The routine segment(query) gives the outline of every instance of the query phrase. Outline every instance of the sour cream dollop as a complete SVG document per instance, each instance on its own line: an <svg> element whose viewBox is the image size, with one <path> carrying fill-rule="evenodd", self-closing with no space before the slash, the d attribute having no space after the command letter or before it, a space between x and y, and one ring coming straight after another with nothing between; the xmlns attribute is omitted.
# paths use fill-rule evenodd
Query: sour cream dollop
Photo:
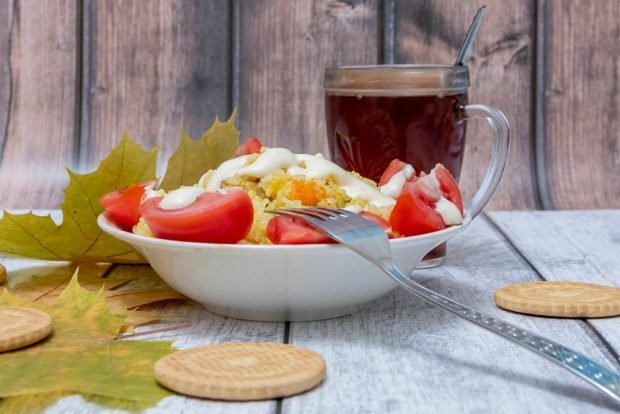
<svg viewBox="0 0 620 414"><path fill-rule="evenodd" d="M199 196L206 192L203 188L192 186L188 186L173 190L163 197L159 204L159 208L166 210L174 210L184 208L194 203Z"/></svg>

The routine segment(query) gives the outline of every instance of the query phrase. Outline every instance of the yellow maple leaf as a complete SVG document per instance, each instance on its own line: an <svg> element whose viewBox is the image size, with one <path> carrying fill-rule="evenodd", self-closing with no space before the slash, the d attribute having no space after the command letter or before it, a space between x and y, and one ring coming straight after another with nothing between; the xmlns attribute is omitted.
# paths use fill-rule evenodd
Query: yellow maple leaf
<svg viewBox="0 0 620 414"><path fill-rule="evenodd" d="M156 180L156 160L158 148L146 152L125 134L120 142L100 164L96 171L83 175L67 170L70 179L61 208L63 219L61 224L57 225L50 216L39 216L32 213L14 214L5 211L0 221L0 252L10 256L78 262L144 263L144 259L130 246L102 232L96 222L96 218L103 210L98 201L99 197L114 190L139 182Z"/></svg>
<svg viewBox="0 0 620 414"><path fill-rule="evenodd" d="M235 128L235 110L228 120L222 123L217 117L212 127L203 133L202 137L198 140L193 140L183 128L181 128L181 137L178 147L169 159L167 169L161 184L161 188L168 191L184 186L196 184L202 175L210 169L216 168L223 162L231 158L235 150L239 145L240 132Z"/></svg>
<svg viewBox="0 0 620 414"><path fill-rule="evenodd" d="M40 216L32 213L14 214L5 211L0 217L0 253L9 256L78 262L145 263L144 259L130 246L102 232L96 222L96 218L103 210L98 201L102 195L138 182L156 180L156 161L158 148L146 152L125 133L120 142L100 164L96 171L88 174L80 174L67 170L70 179L61 208L63 220L59 226L50 216ZM199 140L192 140L182 127L179 145L170 158L160 187L167 190L196 183L202 174L230 158L239 144L239 133L234 124L235 113L225 122L220 122L217 118L211 128L207 130Z"/></svg>
<svg viewBox="0 0 620 414"><path fill-rule="evenodd" d="M38 394L63 393L76 393L153 404L170 393L157 384L153 375L153 363L173 350L169 341L125 341L115 339L126 317L112 314L107 307L103 290L91 292L81 288L77 282L77 273L52 307L44 307L4 292L0 297L0 305L30 307L48 312L53 318L53 333L49 338L33 346L0 354L0 398Z"/></svg>

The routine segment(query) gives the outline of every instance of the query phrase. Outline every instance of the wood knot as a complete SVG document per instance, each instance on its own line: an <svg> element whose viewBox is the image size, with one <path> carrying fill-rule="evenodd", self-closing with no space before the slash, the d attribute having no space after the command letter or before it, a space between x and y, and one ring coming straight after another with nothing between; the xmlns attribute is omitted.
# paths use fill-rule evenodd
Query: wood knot
<svg viewBox="0 0 620 414"><path fill-rule="evenodd" d="M355 2L351 0L332 0L327 3L326 6L327 13L336 17L346 16L353 12L356 6Z"/></svg>

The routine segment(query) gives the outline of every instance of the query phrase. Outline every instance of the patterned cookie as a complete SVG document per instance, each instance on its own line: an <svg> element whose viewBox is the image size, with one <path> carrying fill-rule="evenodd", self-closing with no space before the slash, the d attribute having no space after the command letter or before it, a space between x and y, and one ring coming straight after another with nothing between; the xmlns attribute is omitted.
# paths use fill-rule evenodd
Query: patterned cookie
<svg viewBox="0 0 620 414"><path fill-rule="evenodd" d="M224 343L179 351L164 357L155 364L155 377L160 384L176 392L192 396L215 399L241 401L270 399L294 395L313 388L323 380L326 368L323 358L314 351L286 344L264 343L240 343Z"/></svg>
<svg viewBox="0 0 620 414"><path fill-rule="evenodd" d="M500 307L517 312L529 314L558 317L587 318L604 317L620 315L620 288L577 282L562 282L544 281L510 285L496 291L494 297L496 304Z"/></svg>
<svg viewBox="0 0 620 414"><path fill-rule="evenodd" d="M52 318L45 312L29 308L0 306L0 352L8 351L27 346L41 340L49 335L52 331Z"/></svg>

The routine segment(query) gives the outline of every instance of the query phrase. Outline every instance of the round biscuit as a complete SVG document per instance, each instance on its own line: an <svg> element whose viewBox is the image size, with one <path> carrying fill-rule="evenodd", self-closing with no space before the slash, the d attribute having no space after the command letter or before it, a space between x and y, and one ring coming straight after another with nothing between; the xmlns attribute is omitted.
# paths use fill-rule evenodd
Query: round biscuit
<svg viewBox="0 0 620 414"><path fill-rule="evenodd" d="M495 303L502 308L517 312L536 315L573 318L579 318L583 317L590 318L615 316L620 315L620 288L579 282L551 281L541 281L510 285L497 290L494 296Z"/></svg>
<svg viewBox="0 0 620 414"><path fill-rule="evenodd" d="M52 331L52 318L45 312L30 308L0 306L0 352L3 352L20 348L30 345L41 340L49 335Z"/></svg>
<svg viewBox="0 0 620 414"><path fill-rule="evenodd" d="M237 401L262 400L290 396L309 390L319 384L324 378L326 369L325 362L319 354L311 350L287 344L239 342L237 343L222 343L175 352L160 359L155 365L155 377L160 384L176 392L187 395L213 399Z"/></svg>

